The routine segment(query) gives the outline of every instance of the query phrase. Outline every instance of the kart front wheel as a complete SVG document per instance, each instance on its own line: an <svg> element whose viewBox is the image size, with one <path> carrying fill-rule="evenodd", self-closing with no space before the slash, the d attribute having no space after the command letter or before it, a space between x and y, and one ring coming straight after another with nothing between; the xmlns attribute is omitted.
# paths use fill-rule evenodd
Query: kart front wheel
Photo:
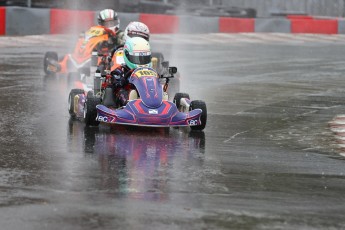
<svg viewBox="0 0 345 230"><path fill-rule="evenodd" d="M190 99L189 94L185 93L176 93L174 97L173 102L176 106L179 111L181 111L181 107L180 109L181 104L180 102L181 98L185 98Z"/></svg>
<svg viewBox="0 0 345 230"><path fill-rule="evenodd" d="M72 118L75 118L76 117L76 113L74 111L75 104L74 101L75 96L79 94L84 94L84 90L80 89L72 89L70 92L68 99L68 107L69 113Z"/></svg>
<svg viewBox="0 0 345 230"><path fill-rule="evenodd" d="M192 130L199 130L199 131L204 129L206 125L207 121L207 110L206 103L204 101L198 100L194 100L196 101L192 101L190 105L190 111L196 109L201 109L202 111L201 117L200 120L201 121L201 125L194 126L190 126Z"/></svg>
<svg viewBox="0 0 345 230"><path fill-rule="evenodd" d="M88 126L98 126L100 122L96 120L97 115L97 111L96 106L101 103L101 99L96 97L87 97L87 99L84 105L84 121L87 127Z"/></svg>
<svg viewBox="0 0 345 230"><path fill-rule="evenodd" d="M44 71L46 75L51 75L57 73L53 71L52 71L48 68L51 63L54 62L58 62L58 54L55 52L50 51L46 52L44 57L43 64Z"/></svg>

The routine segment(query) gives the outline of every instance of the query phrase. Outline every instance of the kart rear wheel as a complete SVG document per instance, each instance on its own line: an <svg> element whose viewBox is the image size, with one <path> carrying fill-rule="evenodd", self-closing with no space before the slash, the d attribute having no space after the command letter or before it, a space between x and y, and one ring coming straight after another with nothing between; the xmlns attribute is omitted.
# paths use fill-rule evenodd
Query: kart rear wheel
<svg viewBox="0 0 345 230"><path fill-rule="evenodd" d="M68 107L69 113L72 118L75 118L76 116L75 112L74 111L74 105L75 107L74 100L75 96L79 94L84 94L84 90L80 89L72 89L70 92L68 99Z"/></svg>
<svg viewBox="0 0 345 230"><path fill-rule="evenodd" d="M87 99L84 105L84 121L87 127L88 126L98 126L100 122L96 120L97 115L97 111L96 106L99 104L101 104L101 99L97 97L87 97Z"/></svg>
<svg viewBox="0 0 345 230"><path fill-rule="evenodd" d="M46 75L51 75L56 73L54 72L53 72L49 70L48 71L48 66L51 61L53 61L57 62L58 60L58 55L57 53L52 51L47 51L49 52L46 52L44 57L43 64L44 71Z"/></svg>
<svg viewBox="0 0 345 230"><path fill-rule="evenodd" d="M185 98L190 99L189 94L185 93L176 93L174 97L173 102L176 106L179 111L180 111L180 106L181 106L180 102L181 98Z"/></svg>
<svg viewBox="0 0 345 230"><path fill-rule="evenodd" d="M194 126L190 126L192 130L203 130L205 128L207 121L207 110L206 103L204 101L200 100L194 100L196 101L192 101L190 105L190 111L196 109L200 109L202 110L201 119L200 117L201 123L201 125Z"/></svg>

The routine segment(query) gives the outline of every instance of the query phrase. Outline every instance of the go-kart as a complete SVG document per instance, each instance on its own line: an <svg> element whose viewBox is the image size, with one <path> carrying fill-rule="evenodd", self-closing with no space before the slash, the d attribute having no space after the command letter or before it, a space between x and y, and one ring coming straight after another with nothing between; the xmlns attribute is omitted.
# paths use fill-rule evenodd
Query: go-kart
<svg viewBox="0 0 345 230"><path fill-rule="evenodd" d="M86 91L79 89L73 89L69 96L69 110L71 117L82 118L87 126L97 126L101 123L143 126L156 127L169 127L190 126L192 130L202 130L205 128L207 119L207 111L205 102L200 100L191 101L188 94L182 93L176 93L173 103L169 101L167 92L170 79L173 78L177 71L177 67L169 67L167 61L163 65L165 69L162 74L158 74L156 70L151 68L139 68L133 71L129 78L129 82L128 86L129 92L129 101L125 106L121 106L114 97L113 88L107 87L107 83L111 78L110 73L105 76L95 74L95 83L94 90ZM160 82L163 78L165 82L163 86Z"/></svg>
<svg viewBox="0 0 345 230"><path fill-rule="evenodd" d="M86 100L86 105L84 109L86 118L91 121L90 125L98 125L99 122L111 124L133 125L138 126L161 127L168 127L189 126L194 130L204 130L207 116L206 105L203 101L191 101L187 98L179 98L178 102L179 93L175 98L175 103L168 101L166 96L169 80L178 69L175 67L168 67L169 73L167 76L159 76L157 72L151 68L138 68L129 76L129 83L135 87L130 91L129 96L130 99L126 105L122 107L117 107L108 106L103 103L93 103L98 99L94 97L88 105L88 97ZM159 77L166 79L166 84L162 87L159 81Z"/></svg>
<svg viewBox="0 0 345 230"><path fill-rule="evenodd" d="M108 51L107 47L103 44L108 44L109 38L115 35L113 31L105 27L101 26L94 26L85 32L81 34L76 44L73 52L65 55L59 60L57 52L52 51L46 52L43 63L44 71L47 75L51 75L57 73L61 73L70 75L70 77L78 78L84 75L90 76L90 66L91 56L93 51L100 52L101 49L104 53Z"/></svg>

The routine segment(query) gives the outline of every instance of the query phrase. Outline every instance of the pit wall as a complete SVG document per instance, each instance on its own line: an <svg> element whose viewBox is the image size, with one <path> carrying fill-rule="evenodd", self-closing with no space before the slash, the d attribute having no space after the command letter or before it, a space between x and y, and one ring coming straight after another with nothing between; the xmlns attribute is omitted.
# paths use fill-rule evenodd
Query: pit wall
<svg viewBox="0 0 345 230"><path fill-rule="evenodd" d="M285 17L255 18L207 17L147 14L137 13L123 13L119 12L119 17L121 21L121 28L124 29L127 24L132 21L141 21L149 26L151 33L165 33L169 34L178 33L252 33L256 32L261 33L302 33L325 34L345 34L345 18L326 18L309 16L289 15ZM97 12L91 11L80 11L61 9L44 9L20 7L0 7L0 35L7 35L11 36L22 35L56 34L73 33L78 33L97 23Z"/></svg>

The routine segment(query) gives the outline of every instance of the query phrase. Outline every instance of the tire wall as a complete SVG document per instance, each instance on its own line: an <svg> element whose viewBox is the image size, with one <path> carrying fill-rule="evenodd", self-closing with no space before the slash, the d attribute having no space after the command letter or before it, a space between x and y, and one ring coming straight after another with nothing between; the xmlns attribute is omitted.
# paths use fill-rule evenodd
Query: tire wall
<svg viewBox="0 0 345 230"><path fill-rule="evenodd" d="M219 32L224 33L250 33L255 31L255 20L250 18L246 19L248 18L243 19L241 18L228 18L222 17L220 18L219 19Z"/></svg>
<svg viewBox="0 0 345 230"><path fill-rule="evenodd" d="M308 20L300 19L292 19L291 22L291 32L294 33L306 33L327 34L337 34L338 32L338 20L326 19L320 19L314 18L316 19L306 19Z"/></svg>
<svg viewBox="0 0 345 230"><path fill-rule="evenodd" d="M123 31L127 24L132 21L140 21L148 25L151 33L169 34L178 33L251 33L255 32L264 33L305 33L328 34L345 34L345 18L331 18L314 16L298 15L290 15L277 17L261 18L246 18L212 17L188 16L133 13L119 13L120 23L120 27ZM97 11L83 11L60 9L50 9L19 7L2 7L0 10L0 35L27 35L50 34L60 34L67 33L78 34L82 31L96 24ZM266 0L258 0L263 2Z"/></svg>
<svg viewBox="0 0 345 230"><path fill-rule="evenodd" d="M0 35L5 35L6 33L6 8L4 7L0 7Z"/></svg>
<svg viewBox="0 0 345 230"><path fill-rule="evenodd" d="M126 27L130 22L134 21L138 21L139 19L139 13L123 13L119 12L118 15L118 16L120 20L120 29L122 29L124 31ZM95 23L97 23L97 20L95 20ZM97 19L97 15L96 13L96 17Z"/></svg>
<svg viewBox="0 0 345 230"><path fill-rule="evenodd" d="M75 10L55 9L51 9L50 12L50 33L52 34L71 33L77 34L75 33L80 33L80 31L84 31L86 30L95 24L94 19L95 21L95 12L93 11L79 11Z"/></svg>
<svg viewBox="0 0 345 230"><path fill-rule="evenodd" d="M146 24L149 28L151 33L168 33L168 34L172 33L176 33L178 32L179 22L179 17L174 15L165 15L155 14L157 15L151 14L140 14L139 19L142 22Z"/></svg>
<svg viewBox="0 0 345 230"><path fill-rule="evenodd" d="M339 19L338 22L338 34L345 34L345 19Z"/></svg>
<svg viewBox="0 0 345 230"><path fill-rule="evenodd" d="M50 13L48 9L27 8L23 7L6 7L6 35L25 35L48 34L50 31L50 22L49 17Z"/></svg>
<svg viewBox="0 0 345 230"><path fill-rule="evenodd" d="M291 29L291 24L290 20L282 18L263 18L261 19L256 19L255 22L255 32L268 32L270 33L274 32L285 33L289 33L291 32L290 27Z"/></svg>
<svg viewBox="0 0 345 230"><path fill-rule="evenodd" d="M344 17L344 0L227 0L223 0L221 5L227 6L238 7L253 8L257 10L257 17L270 17L272 12L298 12L310 15L318 15L334 17Z"/></svg>
<svg viewBox="0 0 345 230"><path fill-rule="evenodd" d="M183 16L179 16L179 23L178 28L179 28L178 32L181 33L218 33L219 31L219 24L218 17L201 17Z"/></svg>

